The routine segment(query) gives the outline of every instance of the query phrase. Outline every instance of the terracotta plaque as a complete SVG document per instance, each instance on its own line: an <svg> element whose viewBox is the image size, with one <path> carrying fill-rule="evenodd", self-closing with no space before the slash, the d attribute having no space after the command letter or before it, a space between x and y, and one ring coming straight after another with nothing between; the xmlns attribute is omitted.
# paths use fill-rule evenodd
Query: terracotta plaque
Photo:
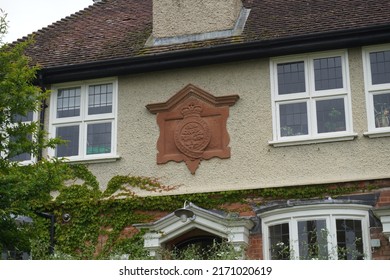
<svg viewBox="0 0 390 280"><path fill-rule="evenodd" d="M184 161L192 174L195 174L201 160L206 160L215 157L223 159L230 158L229 136L227 130L226 125L229 114L229 107L235 104L239 97L238 95L233 95L218 97L212 95L193 85L189 84L177 93L166 102L162 103L150 104L145 107L152 113L157 114L157 121L160 131L160 135L157 144L158 153L157 156L157 164L163 164L172 161L179 162Z"/></svg>

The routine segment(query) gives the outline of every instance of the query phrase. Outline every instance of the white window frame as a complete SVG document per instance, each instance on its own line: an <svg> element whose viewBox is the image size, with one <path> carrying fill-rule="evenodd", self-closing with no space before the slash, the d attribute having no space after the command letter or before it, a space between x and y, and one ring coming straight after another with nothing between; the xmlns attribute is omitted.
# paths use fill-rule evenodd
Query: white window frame
<svg viewBox="0 0 390 280"><path fill-rule="evenodd" d="M263 254L265 259L271 259L270 253L269 234L269 227L280 224L287 223L289 224L289 234L291 259L299 259L298 225L298 221L319 220L326 220L328 235L328 253L329 259L337 260L337 250L336 219L345 219L360 220L362 225L363 245L363 253L365 259L371 259L369 222L369 214L370 206L359 204L331 204L317 204L282 208L268 211L260 214L262 225Z"/></svg>
<svg viewBox="0 0 390 280"><path fill-rule="evenodd" d="M92 80L80 81L68 83L56 84L52 86L52 91L50 103L50 109L49 132L52 137L56 137L56 128L75 125L79 125L79 141L78 145L79 153L77 156L70 156L65 158L71 162L75 162L107 160L115 160L119 158L117 154L117 118L118 82L116 77ZM87 141L87 130L88 124L109 123L107 122L112 122L111 133L111 153L94 154L88 155L86 147ZM113 86L112 107L112 113L88 115L88 87L94 85L109 84L110 82ZM62 89L72 88L75 87L81 87L80 108L80 116L57 118L57 103L58 91ZM51 148L48 150L48 154L51 158L56 156L56 150Z"/></svg>
<svg viewBox="0 0 390 280"><path fill-rule="evenodd" d="M18 161L14 161L12 162L16 162L20 165L29 165L34 163L38 160L37 159L33 154L30 154L31 159L30 160ZM33 117L32 121L25 121L20 123L24 124L28 124L33 122L37 122L38 120L38 112L34 111L33 112ZM1 157L5 157L7 152L2 152L1 155ZM16 126L17 124L18 123L14 123L13 126ZM8 160L12 161L11 159ZM32 137L34 137L33 135ZM34 138L33 139L34 141Z"/></svg>
<svg viewBox="0 0 390 280"><path fill-rule="evenodd" d="M353 132L350 85L348 59L348 54L346 50L337 50L337 51L314 53L271 58L270 63L271 93L272 108L273 128L273 140L269 141L269 145L280 146L303 144L349 140L352 140L358 135ZM315 103L317 101L338 98L344 98L345 120L346 131L320 133L317 132L317 119ZM280 132L280 121L279 106L285 104L300 103L305 101L307 105L308 125L308 135L282 136ZM343 85L343 88L324 90L315 90L314 75L314 59L329 58L331 57L341 57ZM278 94L278 77L277 68L278 64L300 62L304 61L305 77L305 92L293 93L282 95Z"/></svg>
<svg viewBox="0 0 390 280"><path fill-rule="evenodd" d="M373 85L372 82L371 68L370 59L370 53L375 52L386 51L390 50L390 44L386 44L382 45L368 46L362 48L363 61L364 77L365 88L366 102L367 115L368 127L368 131L363 134L371 138L390 136L390 127L375 127L375 118L373 114L374 110L374 96L378 94L383 94L390 93L390 83L388 83Z"/></svg>

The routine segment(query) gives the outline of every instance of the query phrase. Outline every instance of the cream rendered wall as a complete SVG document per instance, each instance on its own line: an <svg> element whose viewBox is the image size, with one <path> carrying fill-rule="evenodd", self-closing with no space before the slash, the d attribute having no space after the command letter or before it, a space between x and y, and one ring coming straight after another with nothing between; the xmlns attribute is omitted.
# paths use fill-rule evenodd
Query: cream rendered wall
<svg viewBox="0 0 390 280"><path fill-rule="evenodd" d="M280 147L269 146L268 141L272 140L272 124L269 59L264 59L187 69L182 69L119 77L118 140L117 149L121 159L112 163L89 164L90 169L98 178L103 189L114 175L139 175L159 178L164 184L179 186L172 194L272 187L314 184L382 178L388 177L389 171L388 152L390 151L388 138L369 139L362 135L367 129L361 48L349 50L349 60L352 96L353 126L358 138L352 141ZM230 110L230 116L228 120L228 131L230 135L231 159L221 159L217 158L202 161L195 175L191 174L184 163L169 162L163 165L156 165L156 143L160 133L155 118L144 106L151 103L165 102L190 82L216 96L238 94L240 99Z"/></svg>
<svg viewBox="0 0 390 280"><path fill-rule="evenodd" d="M212 1L206 0L153 0L153 36L159 38L169 37L192 34L196 34L233 29L242 7L242 3L241 0L216 0Z"/></svg>

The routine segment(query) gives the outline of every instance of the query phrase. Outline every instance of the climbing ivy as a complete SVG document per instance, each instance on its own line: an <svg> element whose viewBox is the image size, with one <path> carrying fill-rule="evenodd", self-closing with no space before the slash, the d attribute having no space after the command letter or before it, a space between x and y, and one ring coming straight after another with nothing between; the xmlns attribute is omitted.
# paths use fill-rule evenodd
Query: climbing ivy
<svg viewBox="0 0 390 280"><path fill-rule="evenodd" d="M376 186L362 186L358 184L326 185L272 188L174 195L168 193L177 187L165 186L158 179L135 176L116 176L111 179L106 189L102 192L97 181L86 165L59 164L47 167L46 173L42 171L42 184L48 184L47 190L56 196L55 200L47 198L35 201L33 205L36 211L53 213L56 219L55 228L55 255L49 255L49 221L37 215L32 218L36 221L30 231L33 232L30 245L33 259L67 258L78 259L108 259L117 258L144 259L148 258L147 252L143 249L143 234L134 228L132 224L151 222L155 220L155 213L169 213L182 206L184 201L190 201L201 207L209 209L223 209L227 205L234 203L249 204L254 207L259 206L267 201L293 199L323 198L327 196L337 197L339 195L370 190ZM140 197L130 190L136 188L151 192L158 192L160 195ZM63 214L70 214L70 219L64 221Z"/></svg>

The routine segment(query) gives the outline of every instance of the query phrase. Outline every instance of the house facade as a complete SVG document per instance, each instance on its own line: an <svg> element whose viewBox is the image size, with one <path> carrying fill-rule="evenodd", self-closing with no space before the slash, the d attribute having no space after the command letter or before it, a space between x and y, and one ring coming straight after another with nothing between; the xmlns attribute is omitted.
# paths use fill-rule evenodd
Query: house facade
<svg viewBox="0 0 390 280"><path fill-rule="evenodd" d="M42 67L39 78L40 85L52 91L42 120L51 136L68 140L67 144L43 152L43 156L66 158L69 162L86 164L104 190L112 177L129 174L157 178L166 186L176 186L168 195L201 194L235 191L277 189L287 193L291 188L325 186L331 189L350 189L338 197L314 195L309 199L298 194L282 199L269 199L254 197L225 206L225 213L183 201L186 211L181 218L176 211L148 223L133 225L138 229L147 229L144 246L155 256L161 247L189 243L194 239L220 238L247 248L248 258L259 259L320 258L343 259L390 259L390 177L388 160L390 128L390 1L230 0L199 1L181 0L104 0L35 33L35 43L29 50L30 57ZM166 195L137 190L127 186L139 196ZM318 252L311 252L314 243Z"/></svg>

